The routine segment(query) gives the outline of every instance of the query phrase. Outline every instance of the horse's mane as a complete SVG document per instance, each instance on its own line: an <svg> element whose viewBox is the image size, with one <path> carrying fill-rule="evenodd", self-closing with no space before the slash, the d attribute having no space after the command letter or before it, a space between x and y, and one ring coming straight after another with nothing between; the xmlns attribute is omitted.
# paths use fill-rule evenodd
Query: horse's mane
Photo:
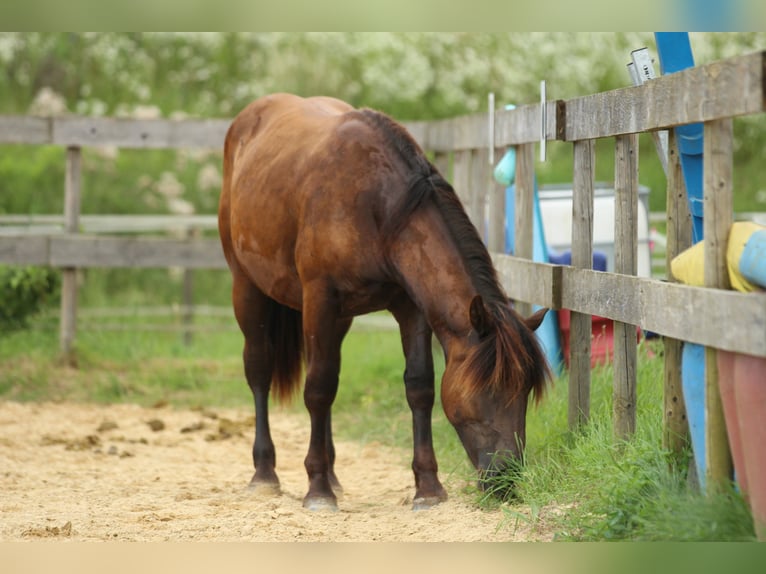
<svg viewBox="0 0 766 574"><path fill-rule="evenodd" d="M392 213L383 224L381 231L388 241L393 241L405 228L411 215L426 203L432 202L439 210L459 252L476 290L483 300L494 319L495 329L475 346L464 361L459 375L465 383L461 388L466 397L487 390L508 397L509 404L525 388L534 391L536 400L541 399L550 371L543 352L534 334L526 325L521 317L511 306L494 268L489 252L471 221L454 189L428 160L420 147L403 127L384 114L366 108L354 113L384 136L408 167L409 175L406 191Z"/></svg>

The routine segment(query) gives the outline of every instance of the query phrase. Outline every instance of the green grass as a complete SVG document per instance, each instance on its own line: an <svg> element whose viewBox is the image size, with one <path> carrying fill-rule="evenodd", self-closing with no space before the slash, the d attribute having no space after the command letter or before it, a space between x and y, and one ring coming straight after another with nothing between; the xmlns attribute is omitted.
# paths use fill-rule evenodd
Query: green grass
<svg viewBox="0 0 766 574"><path fill-rule="evenodd" d="M613 437L611 393L612 371L610 365L593 370L591 389L591 418L589 424L577 433L567 431L567 379L557 380L544 405L528 414L527 464L522 470L506 477L517 482L512 504L503 506L507 526L514 527L523 521L556 532L556 539L575 541L631 540L700 541L732 541L755 540L749 508L734 487L712 495L703 495L687 477L690 453L686 453L678 460L662 450L662 397L663 365L661 357L649 358L647 347L642 346L639 357L637 426L635 434L629 441L618 441ZM483 496L478 496L480 504L498 504Z"/></svg>
<svg viewBox="0 0 766 574"><path fill-rule="evenodd" d="M662 417L662 359L649 357L644 346L639 355L637 430L629 442L618 442L612 437L611 408L611 367L594 369L591 387L591 421L580 433L567 431L567 377L556 380L542 404L528 412L526 465L497 479L499 488L515 481L514 497L504 503L468 487L463 490L477 505L502 509L505 528L515 528L522 522L540 532L552 533L559 540L710 540L735 541L755 539L748 507L734 488L707 497L687 481L688 460L676 461L661 449ZM76 369L60 361L55 322L36 319L32 329L11 333L0 338L0 399L23 401L88 401L100 403L127 402L149 405L162 401L179 406L251 406L251 396L243 377L241 361L242 338L235 329L196 334L190 346L184 345L181 334L133 330L109 331L82 329L78 335ZM411 416L405 398L402 377L404 362L396 331L354 329L344 343L341 382L333 414L337 438L404 448L408 459L411 446ZM473 471L452 427L448 423L437 401L434 411L434 442L443 480L462 485L473 480ZM198 318L196 324L232 326L233 320ZM285 410L304 412L300 398ZM440 353L436 353L438 377L443 369ZM126 327L139 318L122 319Z"/></svg>

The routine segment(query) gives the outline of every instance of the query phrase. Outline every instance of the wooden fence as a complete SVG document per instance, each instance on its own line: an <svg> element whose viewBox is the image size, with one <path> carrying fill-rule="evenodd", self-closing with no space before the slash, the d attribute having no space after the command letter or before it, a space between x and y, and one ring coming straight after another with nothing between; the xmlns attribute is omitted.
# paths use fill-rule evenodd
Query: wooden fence
<svg viewBox="0 0 766 574"><path fill-rule="evenodd" d="M636 398L636 326L665 336L665 412L666 446L675 449L687 430L680 385L680 340L706 345L708 485L728 479L730 463L717 385L716 350L721 349L766 357L766 296L729 291L725 259L728 230L732 221L732 117L762 113L766 104L766 52L758 52L663 76L641 85L562 101L553 101L494 112L492 128L485 113L446 120L406 124L423 147L434 153L437 166L452 179L475 224L485 235L509 296L521 302L572 310L571 332L569 424L573 429L589 420L591 314L615 320L614 385L614 433L619 438L629 437L635 426ZM0 117L0 143L53 144L67 147L64 235L0 236L0 263L53 265L64 269L61 324L63 349L70 348L76 317L76 286L73 270L82 267L157 267L224 268L218 240L109 237L79 233L80 148L84 146L115 146L137 148L221 147L228 121L142 121L99 118L52 118ZM702 121L704 125L705 288L636 277L638 177L638 134ZM534 176L534 145L542 138L571 143L574 157L573 192L572 267L532 262L532 204ZM591 269L595 139L615 138L615 272L598 272ZM671 130L667 196L668 260L690 243L690 225L676 147ZM504 193L491 177L490 148L494 146L496 159L509 146L516 146L515 256L504 255Z"/></svg>

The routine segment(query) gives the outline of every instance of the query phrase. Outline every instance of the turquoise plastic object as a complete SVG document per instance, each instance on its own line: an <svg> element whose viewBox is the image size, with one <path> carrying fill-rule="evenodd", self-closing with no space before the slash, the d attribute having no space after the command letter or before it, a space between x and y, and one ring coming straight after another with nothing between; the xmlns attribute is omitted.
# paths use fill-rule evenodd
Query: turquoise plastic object
<svg viewBox="0 0 766 574"><path fill-rule="evenodd" d="M505 154L495 168L493 174L495 180L500 184L506 187L510 186L515 181L516 156L515 147L509 147ZM516 109L514 105L510 104L505 107L507 110Z"/></svg>
<svg viewBox="0 0 766 574"><path fill-rule="evenodd" d="M563 353L561 344L558 314L554 311L549 311L535 333L543 348L549 363L555 376L560 376L563 372L564 366ZM535 178L533 202L533 261L540 262L549 262L549 258L547 246L545 239L540 206L537 189L537 183ZM515 184L506 188L506 214L505 237L505 253L513 253L515 249L514 227L515 217ZM535 311L541 308L540 306L532 306Z"/></svg>
<svg viewBox="0 0 766 574"><path fill-rule="evenodd" d="M745 245L739 261L739 270L743 277L752 283L766 288L766 230L754 232Z"/></svg>
<svg viewBox="0 0 766 574"><path fill-rule="evenodd" d="M515 181L515 167L516 163L515 152L515 147L510 147L495 168L493 174L495 180L500 184L506 187L510 186Z"/></svg>

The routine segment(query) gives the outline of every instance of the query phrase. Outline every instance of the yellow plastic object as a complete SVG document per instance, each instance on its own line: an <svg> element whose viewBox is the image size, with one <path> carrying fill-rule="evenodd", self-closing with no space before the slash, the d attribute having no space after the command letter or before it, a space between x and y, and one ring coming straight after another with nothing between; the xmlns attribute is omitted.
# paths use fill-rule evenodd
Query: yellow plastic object
<svg viewBox="0 0 766 574"><path fill-rule="evenodd" d="M677 281L687 285L698 286L704 286L704 242L700 241L675 257L671 262L671 274Z"/></svg>
<svg viewBox="0 0 766 574"><path fill-rule="evenodd" d="M750 282L740 273L739 262L746 244L754 233L766 229L762 226L751 222L735 222L730 229L727 250L727 265L729 277L732 288L742 292L761 291L759 287ZM678 281L685 284L695 286L704 286L704 242L701 241L676 256L671 262L671 274Z"/></svg>

